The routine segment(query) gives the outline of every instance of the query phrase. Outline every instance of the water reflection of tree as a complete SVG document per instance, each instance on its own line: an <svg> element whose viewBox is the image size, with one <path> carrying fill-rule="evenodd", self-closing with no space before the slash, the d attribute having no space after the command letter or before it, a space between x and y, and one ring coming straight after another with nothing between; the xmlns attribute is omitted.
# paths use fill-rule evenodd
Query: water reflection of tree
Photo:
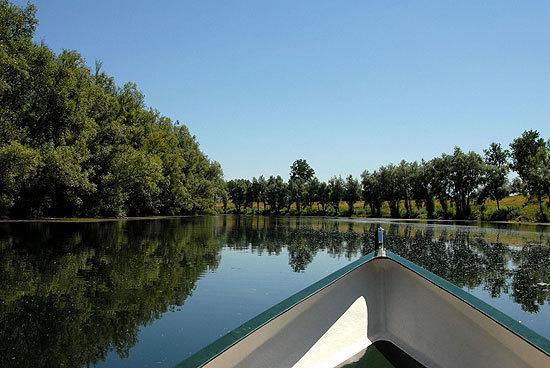
<svg viewBox="0 0 550 368"><path fill-rule="evenodd" d="M523 309L529 312L538 312L541 305L550 300L550 258L548 249L536 246L522 248L523 249L515 254L514 258L519 267L513 271L512 286L511 284L512 296L516 302L521 304Z"/></svg>
<svg viewBox="0 0 550 368"><path fill-rule="evenodd" d="M287 251L291 269L297 272L305 270L319 252L325 252L335 257L345 257L351 260L372 251L375 224L349 223L342 221L225 216L193 219L75 224L0 224L0 367L23 366L41 367L58 366L76 367L101 361L112 350L125 357L137 340L139 326L152 321L168 310L182 304L191 293L197 279L207 270L218 267L220 246L249 250L258 254L280 254ZM386 226L387 244L390 249L461 287L469 288L484 287L494 298L507 293L528 312L537 312L542 304L549 301L550 249L546 243L512 248L500 243L498 237L458 230L392 224Z"/></svg>
<svg viewBox="0 0 550 368"><path fill-rule="evenodd" d="M550 292L547 284L550 277L550 248L544 243L531 243L522 248L509 247L499 242L499 236L486 231L473 233L466 229L439 229L430 226L422 227L399 224L385 225L386 233L386 243L389 249L414 262L460 287L470 289L481 287L489 292L492 297L510 293L515 302L528 312L537 312L540 306L550 300ZM351 260L361 254L366 254L374 249L374 233L376 225L372 223L346 223L339 221L326 221L315 219L279 219L256 217L237 219L228 229L228 246L238 248L248 248L259 254L265 252L279 254L283 248L287 247L290 267L297 272L304 271L320 250L337 257L346 257Z"/></svg>
<svg viewBox="0 0 550 368"><path fill-rule="evenodd" d="M0 226L0 367L78 367L95 363L104 359L109 351L114 350L122 357L127 356L129 350L137 341L139 327L157 318L173 306L181 305L192 291L195 281L207 270L218 266L219 238L214 237L211 221L203 219L187 226L179 221L122 222L79 224L13 224Z"/></svg>

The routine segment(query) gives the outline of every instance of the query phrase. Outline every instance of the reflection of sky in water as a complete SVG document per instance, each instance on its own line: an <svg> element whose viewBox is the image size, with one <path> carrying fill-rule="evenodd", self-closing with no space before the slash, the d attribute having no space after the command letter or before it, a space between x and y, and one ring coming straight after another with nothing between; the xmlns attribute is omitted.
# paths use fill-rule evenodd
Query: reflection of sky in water
<svg viewBox="0 0 550 368"><path fill-rule="evenodd" d="M0 326L0 355L21 360L28 366L48 366L48 360L88 363L101 367L169 367L271 306L372 250L374 230L378 222L306 218L243 218L218 216L212 217L82 224L0 224L0 291L4 304L0 306L0 320L7 322ZM550 293L547 285L550 281L550 244L547 231L538 227L506 227L499 229L445 224L399 223L384 221L388 248L454 283L546 337L550 337ZM75 338L67 342L61 338L68 331L76 331ZM44 340L42 346L32 339Z"/></svg>
<svg viewBox="0 0 550 368"><path fill-rule="evenodd" d="M211 342L282 300L299 291L347 264L348 260L344 256L338 259L322 252L316 255L315 259L306 272L288 272L288 253L284 249L279 256L261 256L248 250L233 250L226 248L221 252L222 262L216 271L206 273L197 283L194 293L179 310L167 313L160 319L141 329L139 342L131 351L128 359L120 360L115 353L111 353L107 361L98 365L102 367L172 366Z"/></svg>

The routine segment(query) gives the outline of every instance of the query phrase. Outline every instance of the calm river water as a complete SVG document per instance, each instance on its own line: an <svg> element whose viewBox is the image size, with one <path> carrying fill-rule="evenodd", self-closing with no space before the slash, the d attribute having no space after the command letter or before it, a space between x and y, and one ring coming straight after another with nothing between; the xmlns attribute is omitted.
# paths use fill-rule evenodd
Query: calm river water
<svg viewBox="0 0 550 368"><path fill-rule="evenodd" d="M209 343L269 307L372 250L374 230L378 222L340 219L211 216L165 219L92 222L0 222L0 367L171 367ZM550 227L502 225L498 228L442 224L383 222L387 246L392 250L463 288L544 336L550 339Z"/></svg>

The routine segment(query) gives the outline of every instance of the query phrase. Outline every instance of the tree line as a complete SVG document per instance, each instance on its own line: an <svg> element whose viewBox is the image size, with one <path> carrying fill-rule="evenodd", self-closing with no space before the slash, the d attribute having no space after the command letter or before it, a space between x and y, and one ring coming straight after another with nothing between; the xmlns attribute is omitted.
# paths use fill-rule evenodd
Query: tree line
<svg viewBox="0 0 550 368"><path fill-rule="evenodd" d="M429 218L468 218L472 216L471 202L483 205L487 199L495 200L500 214L500 201L510 193L524 193L537 204L541 221L547 217L544 200L549 194L550 170L549 144L535 131L527 131L513 142L508 151L495 142L481 155L456 148L452 154L445 154L428 161L391 163L373 172L364 171L360 178L336 176L325 182L316 179L314 171L305 160L298 160L292 164L289 181L275 176L223 181L221 165L207 158L185 125L173 121L145 105L143 95L133 82L118 86L112 77L103 72L101 63L97 61L93 69L87 66L81 55L74 51L64 51L57 55L44 44L32 41L37 21L33 4L21 9L5 0L0 0L0 217L179 215L213 211L217 201L223 201L226 212L229 199L238 213L262 205L262 212L271 214L298 213L339 214L342 200L348 204L348 214L353 215L354 203L363 200L372 216L381 216L383 206L388 206L391 217L416 217L419 208L424 208ZM512 183L508 180L511 169L519 176Z"/></svg>
<svg viewBox="0 0 550 368"><path fill-rule="evenodd" d="M481 155L473 151L465 152L457 146L451 154L445 153L428 161L410 162L403 160L398 164L388 164L372 172L365 170L360 178L335 176L324 182L315 177L315 173L306 160L298 159L291 165L288 182L280 176L228 180L222 200L226 213L230 199L237 213L249 210L259 211L262 202L261 212L274 214L289 213L302 214L305 206L308 214L340 215L340 202L347 203L346 215L354 215L354 205L361 199L372 217L381 217L383 204L387 203L391 217L398 218L402 217L409 218L417 217L419 209L424 209L428 218L469 219L473 217L472 205L476 204L483 210L485 202L490 199L496 202L497 209L493 219L509 219L510 210L500 208L500 201L511 194L523 194L538 205L538 219L545 222L550 201L550 139L545 141L537 131L527 130L510 144L510 149L505 149L498 143L492 143ZM518 175L510 181L511 172ZM436 212L436 203L439 207Z"/></svg>
<svg viewBox="0 0 550 368"><path fill-rule="evenodd" d="M0 217L85 216L110 216L199 213L213 210L223 184L221 166L202 153L197 142L185 125L172 121L155 110L145 106L143 95L133 82L118 87L113 78L102 71L100 62L96 62L95 68L89 68L80 54L74 51L63 51L57 55L44 44L32 42L37 21L33 4L21 9L5 0L0 0Z"/></svg>

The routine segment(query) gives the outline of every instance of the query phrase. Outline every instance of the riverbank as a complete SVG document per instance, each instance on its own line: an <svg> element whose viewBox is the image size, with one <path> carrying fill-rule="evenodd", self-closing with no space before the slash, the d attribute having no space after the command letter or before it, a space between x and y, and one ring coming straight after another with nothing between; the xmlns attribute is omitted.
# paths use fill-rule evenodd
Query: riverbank
<svg viewBox="0 0 550 368"><path fill-rule="evenodd" d="M402 221L416 220L439 221L470 221L474 223L506 223L529 224L550 225L548 220L541 221L540 211L537 204L529 201L524 195L514 195L502 199L498 207L495 201L487 200L483 205L471 204L472 213L468 219L456 219L452 202L448 203L448 212L444 213L439 202L435 202L434 218L429 218L425 207L413 204L410 216L406 216L405 204L401 200L400 207L400 217L391 217L389 205L384 201L381 210L381 216L373 216L368 205L361 201L357 201L353 207L353 215L349 217L349 208L345 202L341 202L337 212L333 207L327 206L324 211L319 204L315 203L302 209L300 216L307 216L357 218L366 218L371 219L375 218L390 219ZM240 214L251 214L272 215L269 208L260 202L241 210ZM284 208L279 215L288 215L295 216L299 215L294 204L289 208ZM232 214L237 214L235 206L229 201L225 213ZM548 204L544 204L546 219L550 219L550 210ZM220 202L217 206L218 212L224 213L223 206Z"/></svg>
<svg viewBox="0 0 550 368"><path fill-rule="evenodd" d="M360 222L361 221L379 221L383 223L405 223L442 224L453 224L479 226L485 225L521 225L544 226L550 226L550 222L504 221L471 220L438 219L416 218L401 218L379 217L368 217L355 215L351 217L343 215L339 216L323 215L303 215L299 216L288 214L282 214L277 217L308 218L351 220ZM53 223L58 222L71 223L69 222L80 223L108 222L125 221L148 220L171 219L196 217L208 215L182 215L180 216L157 216L97 218L76 217L68 218L59 217L53 218L19 219L10 219L8 218L0 219L0 223L19 223L48 222ZM240 213L241 216L261 216L276 217L272 215L255 212ZM238 215L234 213L227 213L227 215ZM225 215L223 212L216 215Z"/></svg>
<svg viewBox="0 0 550 368"><path fill-rule="evenodd" d="M169 219L176 218L182 218L198 216L203 216L201 215L181 215L177 216L152 216L130 217L119 217L99 218L77 217L66 218L62 217L48 218L42 218L14 219L4 218L0 219L0 223L8 223L19 222L23 223L34 222L73 222L77 223L90 222L105 222L122 221L145 220Z"/></svg>

